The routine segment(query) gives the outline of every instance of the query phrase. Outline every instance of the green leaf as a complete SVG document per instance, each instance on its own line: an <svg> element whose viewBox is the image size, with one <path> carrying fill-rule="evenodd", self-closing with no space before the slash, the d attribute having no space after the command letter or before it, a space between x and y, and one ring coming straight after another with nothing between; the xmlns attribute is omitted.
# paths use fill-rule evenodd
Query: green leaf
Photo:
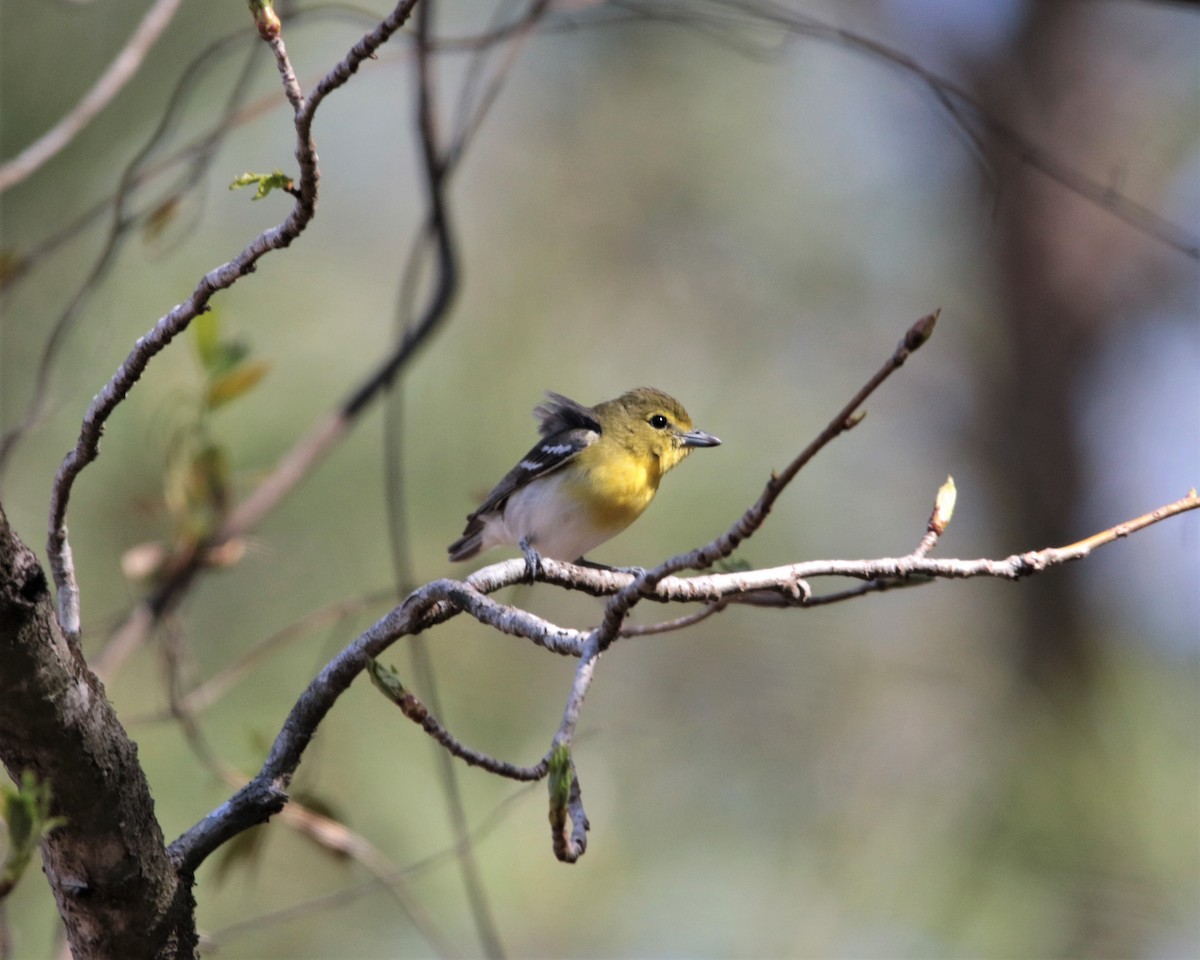
<svg viewBox="0 0 1200 960"><path fill-rule="evenodd" d="M205 371L211 379L225 375L237 367L249 355L249 349L243 342L232 340L227 340L218 343L214 346L205 365Z"/></svg>
<svg viewBox="0 0 1200 960"><path fill-rule="evenodd" d="M564 817L569 800L572 777L572 763L570 749L566 744L559 744L554 749L550 757L549 766L548 788L550 797L550 812L552 823Z"/></svg>
<svg viewBox="0 0 1200 960"><path fill-rule="evenodd" d="M370 659L367 664L367 669L373 684L390 700L398 705L403 705L408 697L408 692L401 681L394 667L386 666L374 659Z"/></svg>
<svg viewBox="0 0 1200 960"><path fill-rule="evenodd" d="M257 385L270 369L270 365L264 361L254 361L238 365L223 375L210 380L205 399L206 408L212 410L247 393Z"/></svg>
<svg viewBox="0 0 1200 960"><path fill-rule="evenodd" d="M270 174L258 174L247 172L236 178L230 185L229 190L239 189L256 184L257 188L253 200L260 200L267 196L272 190L277 189L290 193L295 190L293 180L277 168Z"/></svg>
<svg viewBox="0 0 1200 960"><path fill-rule="evenodd" d="M717 561L714 565L714 569L720 572L730 573L745 572L753 569L752 564L748 561L744 559L733 557Z"/></svg>
<svg viewBox="0 0 1200 960"><path fill-rule="evenodd" d="M0 784L0 812L7 827L8 849L4 862L0 866L0 896L11 890L26 868L39 841L54 829L66 823L65 818L50 816L51 788L48 781L38 782L35 775L29 771L24 771L19 788Z"/></svg>
<svg viewBox="0 0 1200 960"><path fill-rule="evenodd" d="M194 341L201 364L204 370L211 373L216 363L220 347L220 319L217 310L211 310L198 316L193 320L191 325Z"/></svg>

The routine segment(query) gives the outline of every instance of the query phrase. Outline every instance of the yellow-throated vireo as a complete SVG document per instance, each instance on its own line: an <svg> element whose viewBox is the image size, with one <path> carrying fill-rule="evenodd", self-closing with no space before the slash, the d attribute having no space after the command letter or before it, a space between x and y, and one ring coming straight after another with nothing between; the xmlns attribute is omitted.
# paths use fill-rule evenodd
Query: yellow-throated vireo
<svg viewBox="0 0 1200 960"><path fill-rule="evenodd" d="M517 544L525 555L531 579L536 573L541 555L572 562L622 531L644 511L657 492L662 476L682 461L694 448L719 445L718 438L696 428L682 404L656 388L640 387L590 408L554 392L534 410L543 439L497 484L478 509L469 515L463 535L447 548L451 561L464 561L493 546Z"/></svg>

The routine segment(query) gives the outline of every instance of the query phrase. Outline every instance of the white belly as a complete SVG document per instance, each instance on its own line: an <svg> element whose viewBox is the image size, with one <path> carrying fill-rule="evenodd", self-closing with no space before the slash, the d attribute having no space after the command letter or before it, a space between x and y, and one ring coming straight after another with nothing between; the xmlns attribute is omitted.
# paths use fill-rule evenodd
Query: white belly
<svg viewBox="0 0 1200 960"><path fill-rule="evenodd" d="M561 473L555 473L530 483L513 494L506 504L502 517L493 515L486 520L482 540L482 549L505 544L517 545L524 537L541 555L564 561L574 561L618 533L626 524L613 528L599 528L588 519L585 507L563 493Z"/></svg>

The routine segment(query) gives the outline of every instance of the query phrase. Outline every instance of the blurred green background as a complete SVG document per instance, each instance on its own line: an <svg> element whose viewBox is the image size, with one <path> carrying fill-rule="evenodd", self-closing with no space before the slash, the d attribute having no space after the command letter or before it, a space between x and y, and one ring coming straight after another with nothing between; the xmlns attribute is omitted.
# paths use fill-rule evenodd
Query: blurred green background
<svg viewBox="0 0 1200 960"><path fill-rule="evenodd" d="M938 334L871 402L866 420L807 467L739 557L753 564L906 554L919 539L939 483L954 474L959 507L938 554L994 557L1072 541L1180 497L1200 480L1200 286L1196 260L1033 168L1048 155L1111 195L1105 205L1140 204L1196 237L1200 222L1200 17L1184 3L865 0L860 3L563 5L523 50L449 187L463 278L451 318L405 374L387 420L379 407L253 535L242 563L202 579L172 622L107 685L145 763L166 837L173 839L230 793L197 763L176 725L160 721L167 649L183 657L190 684L211 676L257 642L324 605L392 586L384 429L399 431L409 552L419 581L461 572L443 559L468 510L536 437L530 411L547 388L592 404L641 383L671 391L724 446L689 459L645 517L593 559L645 566L720 534L881 363L912 320L940 306ZM575 755L593 828L586 857L570 868L551 857L543 794L464 768L459 773L494 924L510 956L1193 957L1200 954L1200 522L1186 515L1033 581L942 583L809 611L731 610L687 632L618 643L600 664ZM162 119L172 90L206 45L241 30L199 69L150 162L166 159L210 128L250 63L243 103L260 106L199 170L176 164L132 193L129 213L143 216L186 183L160 230L138 221L82 307L51 369L48 413L11 454L0 491L12 525L41 552L49 483L90 399L152 323L289 208L287 198L225 189L243 171L294 170L290 120L269 53L252 35L242 2L185 3L133 82L61 155L0 198L5 262L29 253L106 197ZM322 173L319 215L298 242L214 301L223 331L272 367L258 388L213 414L240 495L372 368L393 340L398 286L422 212L408 42L399 38L320 108L315 128ZM199 923L227 958L428 956L434 948L382 888L272 917L275 912L371 878L274 822L253 862L205 866L198 879ZM90 653L146 589L121 574L124 551L168 536L163 464L204 383L189 337L157 359L109 424L100 458L78 481L69 518ZM400 867L419 864L453 844L434 746L361 680L326 720L296 779ZM468 744L521 764L542 756L562 710L574 664L460 618L428 635L447 725ZM10 159L72 106L125 42L147 3L3 0L0 11L0 155ZM0 302L0 430L23 419L48 334L92 268L110 225L107 212L9 282ZM288 645L203 714L202 730L224 761L250 774L298 693L326 659L387 608L381 603ZM365 8L312 7L284 27L290 55L307 90L371 24ZM444 856L405 878L455 952L481 950L457 866ZM809 16L888 45L959 85L1022 143L965 109L956 117L911 73L801 27ZM16 957L50 956L57 916L36 871L6 905ZM501 595L566 625L594 624L600 602L538 586ZM438 32L462 39L519 14L523 6L440 3ZM438 59L447 131L471 60L461 47ZM412 679L403 643L386 658Z"/></svg>

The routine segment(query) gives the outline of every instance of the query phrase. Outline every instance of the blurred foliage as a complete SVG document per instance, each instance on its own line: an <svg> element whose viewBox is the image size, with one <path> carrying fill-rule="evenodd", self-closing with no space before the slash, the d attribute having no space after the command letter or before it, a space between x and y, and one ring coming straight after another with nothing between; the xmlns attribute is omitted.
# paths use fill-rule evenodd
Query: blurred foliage
<svg viewBox="0 0 1200 960"><path fill-rule="evenodd" d="M0 865L0 898L6 897L13 889L36 852L37 845L49 832L66 823L66 818L51 816L52 788L49 782L38 782L35 776L28 771L24 771L19 786L14 788L6 784L0 784L0 820L4 823L6 834L5 856Z"/></svg>
<svg viewBox="0 0 1200 960"><path fill-rule="evenodd" d="M203 377L194 394L176 407L175 421L169 428L165 458L162 501L170 525L169 540L140 543L127 549L122 556L122 568L128 579L146 581L159 581L188 562L196 550L204 547L209 565L230 566L241 560L245 545L235 539L210 550L206 544L219 532L231 506L231 457L225 445L213 436L212 412L250 393L268 372L270 364L249 357L249 347L242 341L221 336L219 312L212 310L197 317L189 329Z"/></svg>
<svg viewBox="0 0 1200 960"><path fill-rule="evenodd" d="M631 17L619 25L547 33L526 46L449 188L464 276L451 321L402 379L404 476L386 475L377 411L258 529L236 569L204 578L171 626L187 648L185 681L201 681L316 607L393 584L385 491L397 485L408 508L406 538L420 579L456 573L443 554L474 502L536 438L529 412L548 388L592 403L644 382L676 394L723 448L671 475L651 512L594 559L646 565L722 532L880 363L913 319L941 306L938 336L871 402L868 417L806 469L743 556L762 566L815 557L898 555L918 543L938 484L952 471L959 497L940 556L998 556L1047 545L1006 524L1002 503L1032 491L994 487L988 396L1007 351L994 261L1006 183L923 86L830 42L737 26L708 5L699 24ZM1200 954L1200 702L1200 607L1196 517L1131 537L1039 585L1071 594L1100 661L1078 697L1028 684L1017 653L1023 583L942 583L806 612L731 609L684 633L620 642L602 659L573 753L592 827L587 855L568 869L551 856L542 797L470 769L461 774L492 911L511 956L1186 956ZM108 426L100 459L79 479L70 518L90 655L144 588L124 578L118 558L138 543L195 544L316 419L330 411L389 348L399 283L424 216L411 113L411 63L397 42L323 105L314 127L322 173L319 213L308 233L216 301L220 311L156 359ZM287 169L291 120L272 64L241 4L186 4L134 83L44 171L0 197L5 287L0 295L0 431L23 417L48 332L92 268L109 226L103 213L28 269L22 258L115 190L125 166L158 125L175 82L207 45L243 29L208 59L149 161L166 163L219 117L243 57L250 64L245 113L176 202L171 167L136 186L131 209L146 212L92 292L51 371L51 405L0 480L9 520L30 542L44 526L48 484L88 402L140 334L292 203L277 190L252 205L225 189L239 171ZM1071 523L1081 536L1180 496L1200 475L1196 264L1119 224L1113 265L1073 264L1079 295L1115 285L1119 316L1070 385L1085 471ZM1180 5L1092 3L1070 67L1105 76L1113 143L1065 159L1195 232L1200 224L1200 17ZM325 721L300 770L304 783L396 863L448 940L472 954L476 936L457 871L432 745L389 705L355 687ZM198 880L199 921L225 958L428 955L430 947L382 890L348 897L368 876L273 822L252 857L206 863ZM446 724L464 743L520 764L543 756L568 691L573 664L458 620L430 633ZM71 106L122 45L146 4L5 2L0 8L0 154L10 158ZM791 8L883 40L965 83L972 63L1023 70L1013 50L1032 5L889 0L850 5L796 1ZM160 650L148 646L105 686L139 746L169 840L229 795L165 721ZM202 733L232 768L253 769L262 759L250 731L274 731L319 666L370 620L364 614L293 640L202 714ZM370 24L341 7L285 19L284 34L306 90ZM45 955L56 921L45 885L24 882L6 903L16 956ZM573 626L595 622L596 601L532 587L501 597ZM487 26L480 4L440 7L440 31L461 38ZM471 61L460 51L439 59L444 100L452 107ZM1067 193L1060 225L1094 207ZM271 922L272 911L329 897Z"/></svg>

